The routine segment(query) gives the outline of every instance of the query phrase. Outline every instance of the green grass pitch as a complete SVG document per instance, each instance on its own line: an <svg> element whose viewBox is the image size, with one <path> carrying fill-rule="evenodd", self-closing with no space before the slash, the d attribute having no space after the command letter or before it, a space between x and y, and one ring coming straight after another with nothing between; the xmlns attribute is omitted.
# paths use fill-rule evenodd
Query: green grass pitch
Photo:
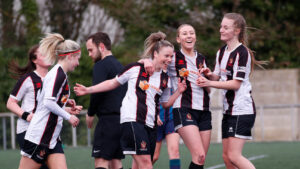
<svg viewBox="0 0 300 169"><path fill-rule="evenodd" d="M276 169L300 169L300 142L271 142L259 143L247 142L245 146L243 154L248 158L250 158L257 169L265 169L269 168ZM93 169L94 167L93 159L91 157L91 147L79 147L75 148L71 147L65 147L65 153L69 169ZM208 169L218 169L216 168L224 169L222 158L222 144L211 143L209 151L206 160L205 168ZM0 150L0 169L14 169L18 168L20 157L19 150L5 150L7 151ZM169 169L169 164L167 151L165 145L163 145L159 160L157 162L154 166L155 169ZM184 145L180 145L181 165L181 169L187 169L190 163L191 157L187 149ZM131 162L131 156L127 156L123 161L123 168L126 169L130 168Z"/></svg>

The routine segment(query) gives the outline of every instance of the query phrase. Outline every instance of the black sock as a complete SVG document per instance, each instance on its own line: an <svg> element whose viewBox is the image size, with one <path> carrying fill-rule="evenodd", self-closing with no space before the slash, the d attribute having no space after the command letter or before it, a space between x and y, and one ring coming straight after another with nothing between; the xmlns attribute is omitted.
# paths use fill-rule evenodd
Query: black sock
<svg viewBox="0 0 300 169"><path fill-rule="evenodd" d="M203 169L203 165L199 165L192 162L191 162L189 166L189 169Z"/></svg>
<svg viewBox="0 0 300 169"><path fill-rule="evenodd" d="M98 168L94 168L97 169L107 169L102 167L96 167Z"/></svg>

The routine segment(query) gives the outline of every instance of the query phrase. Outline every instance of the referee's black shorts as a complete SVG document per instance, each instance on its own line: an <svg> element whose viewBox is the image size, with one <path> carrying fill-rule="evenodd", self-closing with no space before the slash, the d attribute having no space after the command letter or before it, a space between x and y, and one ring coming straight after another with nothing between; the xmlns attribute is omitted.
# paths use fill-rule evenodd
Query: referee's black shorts
<svg viewBox="0 0 300 169"><path fill-rule="evenodd" d="M106 160L119 159L124 159L125 156L123 154L120 143L121 134L120 115L102 115L104 116L100 116L96 127L94 133L94 139L92 153L92 157L97 158L102 158Z"/></svg>

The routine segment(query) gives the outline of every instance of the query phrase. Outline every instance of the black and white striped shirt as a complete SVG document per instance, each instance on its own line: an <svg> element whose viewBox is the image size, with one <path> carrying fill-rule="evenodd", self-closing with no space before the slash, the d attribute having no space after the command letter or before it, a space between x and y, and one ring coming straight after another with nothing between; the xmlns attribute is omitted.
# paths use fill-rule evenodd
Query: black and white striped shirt
<svg viewBox="0 0 300 169"><path fill-rule="evenodd" d="M24 75L18 80L11 93L10 96L18 101L22 101L21 105L21 109L26 112L33 113L35 113L37 105L37 94L40 89L41 89L42 85L42 78L34 71L35 72L31 72ZM28 126L29 126L29 122L20 118L18 118L17 123L17 134L19 134L27 130Z"/></svg>
<svg viewBox="0 0 300 169"><path fill-rule="evenodd" d="M155 126L156 116L159 112L159 102L167 102L170 96L170 85L169 78L166 72L162 71L158 72L154 72L154 74L150 76L146 72L143 64L137 63L132 63L125 67L125 69L116 77L118 82L121 84L128 82L128 88L125 96L122 102L121 111L121 123L128 122L138 122L146 125L152 128Z"/></svg>
<svg viewBox="0 0 300 169"><path fill-rule="evenodd" d="M215 69L213 74L219 75L221 81L226 81L236 79L242 81L240 88L237 90L223 90L223 113L225 114L234 115L255 114L255 107L254 102L251 95L251 90L252 88L249 80L249 76L251 71L251 56L247 49L243 44L239 44L236 48L230 51L227 50L227 46L223 46L217 53Z"/></svg>

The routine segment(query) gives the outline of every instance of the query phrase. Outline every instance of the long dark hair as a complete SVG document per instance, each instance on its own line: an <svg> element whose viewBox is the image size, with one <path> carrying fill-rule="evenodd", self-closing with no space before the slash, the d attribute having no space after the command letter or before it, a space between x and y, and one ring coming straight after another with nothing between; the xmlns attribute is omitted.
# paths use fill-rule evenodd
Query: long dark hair
<svg viewBox="0 0 300 169"><path fill-rule="evenodd" d="M36 68L36 66L34 62L33 61L38 58L37 57L36 52L39 47L40 46L36 44L29 49L28 54L28 58L27 65L25 67L21 67L17 61L13 59L8 65L8 69L11 74L11 77L15 79L18 79L25 74L34 71Z"/></svg>

